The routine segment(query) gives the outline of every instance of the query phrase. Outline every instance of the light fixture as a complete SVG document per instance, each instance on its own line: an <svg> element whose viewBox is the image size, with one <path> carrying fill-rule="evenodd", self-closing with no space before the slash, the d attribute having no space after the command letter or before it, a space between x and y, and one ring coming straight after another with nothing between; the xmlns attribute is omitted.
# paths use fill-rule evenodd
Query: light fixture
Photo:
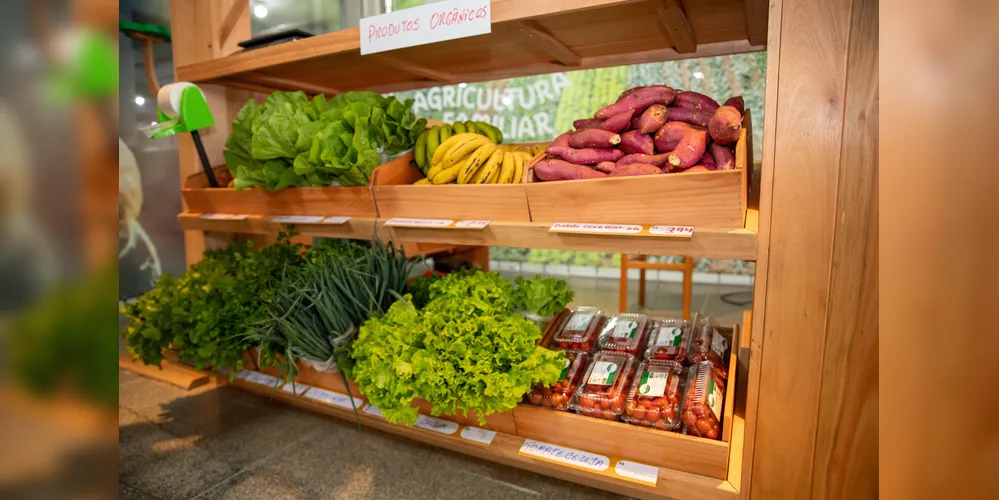
<svg viewBox="0 0 999 500"><path fill-rule="evenodd" d="M465 83L459 83L458 86L460 88L464 88L468 85Z"/></svg>
<svg viewBox="0 0 999 500"><path fill-rule="evenodd" d="M696 78L701 79L705 76L704 75L702 72L698 71L696 72L694 72L693 75Z"/></svg>
<svg viewBox="0 0 999 500"><path fill-rule="evenodd" d="M135 104L139 106L143 106L145 102L145 98L141 96L136 96L134 100Z"/></svg>
<svg viewBox="0 0 999 500"><path fill-rule="evenodd" d="M261 19L265 18L268 14L268 9L263 5L256 5L253 9L253 13L255 17Z"/></svg>

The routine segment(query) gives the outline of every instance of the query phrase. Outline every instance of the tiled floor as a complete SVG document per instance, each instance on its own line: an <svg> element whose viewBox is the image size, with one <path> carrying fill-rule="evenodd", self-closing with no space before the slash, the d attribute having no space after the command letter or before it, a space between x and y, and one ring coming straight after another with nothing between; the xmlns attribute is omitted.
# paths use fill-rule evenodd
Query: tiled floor
<svg viewBox="0 0 999 500"><path fill-rule="evenodd" d="M344 422L294 408L231 387L205 387L189 392L120 370L119 419L119 497L125 499L426 499L506 499L510 498L599 499L620 497L596 490L423 445ZM715 315L729 323L738 320L743 309L720 300L721 293L750 291L748 287L705 286L694 287L693 309ZM596 305L616 312L618 285L616 280L572 278L569 285L576 291L576 304ZM680 310L679 284L649 283L647 306L659 312Z"/></svg>

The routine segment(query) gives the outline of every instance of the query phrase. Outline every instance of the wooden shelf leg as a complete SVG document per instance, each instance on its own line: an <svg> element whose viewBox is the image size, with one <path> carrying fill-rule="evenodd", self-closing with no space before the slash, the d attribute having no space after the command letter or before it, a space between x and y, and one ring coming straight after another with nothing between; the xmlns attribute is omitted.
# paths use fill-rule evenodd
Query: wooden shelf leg
<svg viewBox="0 0 999 500"><path fill-rule="evenodd" d="M694 259L690 256L685 256L684 259L683 282L683 320L689 320L691 314L692 276Z"/></svg>
<svg viewBox="0 0 999 500"><path fill-rule="evenodd" d="M621 263L619 307L619 312L623 313L627 311L628 271L628 254L622 252L621 257Z"/></svg>
<svg viewBox="0 0 999 500"><path fill-rule="evenodd" d="M647 269L644 267L639 268L639 279L638 302L638 309L645 309L646 287L646 273ZM643 255L638 255L637 260L643 261L647 261L647 256Z"/></svg>

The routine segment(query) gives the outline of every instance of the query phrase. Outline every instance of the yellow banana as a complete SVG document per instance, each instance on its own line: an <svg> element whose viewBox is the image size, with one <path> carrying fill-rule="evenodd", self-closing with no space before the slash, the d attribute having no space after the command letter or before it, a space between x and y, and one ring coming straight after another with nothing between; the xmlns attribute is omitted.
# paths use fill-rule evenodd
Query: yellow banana
<svg viewBox="0 0 999 500"><path fill-rule="evenodd" d="M474 184L485 184L489 178L491 178L494 172L498 172L500 163L504 154L504 152L494 148L494 150L482 167L475 174L469 183Z"/></svg>
<svg viewBox="0 0 999 500"><path fill-rule="evenodd" d="M440 130L440 140L442 144L454 134L452 129L449 125L445 124L438 127L442 130Z"/></svg>
<svg viewBox="0 0 999 500"><path fill-rule="evenodd" d="M450 150L445 156L442 162L446 168L449 168L457 163L482 146L490 143L488 138L476 134L472 134L475 138L466 142L461 143Z"/></svg>
<svg viewBox="0 0 999 500"><path fill-rule="evenodd" d="M489 159L496 150L496 146L486 139L485 143L468 156L468 161L464 166L458 176L457 181L460 184L471 183L474 176Z"/></svg>
<svg viewBox="0 0 999 500"><path fill-rule="evenodd" d="M417 165L422 172L426 173L427 167L427 142L428 132L424 131L419 136L414 147L414 154Z"/></svg>
<svg viewBox="0 0 999 500"><path fill-rule="evenodd" d="M518 184L522 182L524 168L529 160L525 160L523 156L519 155L515 155L515 169L512 181L510 182L513 184Z"/></svg>
<svg viewBox="0 0 999 500"><path fill-rule="evenodd" d="M427 185L431 184L430 180L427 178L423 178L425 179L421 179L415 182L414 185Z"/></svg>
<svg viewBox="0 0 999 500"><path fill-rule="evenodd" d="M428 157L432 166L442 162L445 156L451 149L457 145L462 144L470 140L477 140L481 137L476 134L469 134L466 133L462 134L453 135L438 147L435 153L431 155L428 150Z"/></svg>
<svg viewBox="0 0 999 500"><path fill-rule="evenodd" d="M445 184L454 182L465 162L463 161L451 167L443 169L433 177L431 179L431 183L436 184Z"/></svg>
<svg viewBox="0 0 999 500"><path fill-rule="evenodd" d="M437 174L443 170L444 170L443 163L436 163L430 167L425 175L428 179L432 178Z"/></svg>
<svg viewBox="0 0 999 500"><path fill-rule="evenodd" d="M515 159L515 154L508 152L503 152L503 156L499 175L497 183L502 184L510 184L514 177L516 160Z"/></svg>
<svg viewBox="0 0 999 500"><path fill-rule="evenodd" d="M437 127L433 127L427 131L428 136L427 139L427 152L426 154L428 158L433 157L440 144L440 129Z"/></svg>
<svg viewBox="0 0 999 500"><path fill-rule="evenodd" d="M502 138L500 133L498 129L489 124L485 122L479 121L474 122L474 123L478 131L483 134L487 136L493 143L498 144L502 143Z"/></svg>

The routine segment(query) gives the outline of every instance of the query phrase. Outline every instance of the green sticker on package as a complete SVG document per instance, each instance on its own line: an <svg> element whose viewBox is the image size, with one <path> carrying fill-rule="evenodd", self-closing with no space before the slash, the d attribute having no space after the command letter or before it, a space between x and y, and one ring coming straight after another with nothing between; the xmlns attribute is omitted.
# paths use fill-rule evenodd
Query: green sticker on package
<svg viewBox="0 0 999 500"><path fill-rule="evenodd" d="M660 397L665 394L665 390L669 377L669 373L655 373L645 372L642 376L638 391L639 395L647 397Z"/></svg>
<svg viewBox="0 0 999 500"><path fill-rule="evenodd" d="M630 320L622 320L617 322L611 337L618 339L630 338L634 337L637 332L638 322Z"/></svg>
<svg viewBox="0 0 999 500"><path fill-rule="evenodd" d="M619 367L617 363L608 361L596 361L591 370L587 383L594 385L610 385L613 383L618 371Z"/></svg>

